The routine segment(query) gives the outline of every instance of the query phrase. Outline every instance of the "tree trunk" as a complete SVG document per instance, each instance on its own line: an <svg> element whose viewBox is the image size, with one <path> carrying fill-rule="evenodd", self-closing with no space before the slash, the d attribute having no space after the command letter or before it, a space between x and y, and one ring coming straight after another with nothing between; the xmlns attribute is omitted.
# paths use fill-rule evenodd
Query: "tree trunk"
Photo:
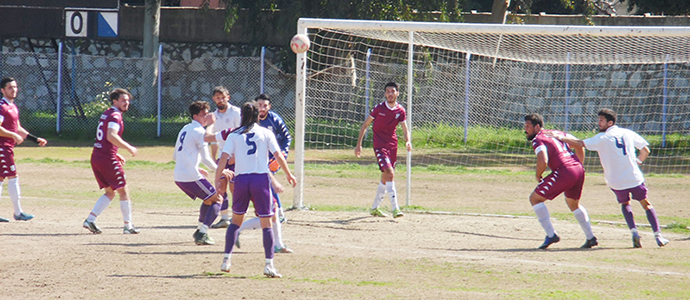
<svg viewBox="0 0 690 300"><path fill-rule="evenodd" d="M492 10L492 14L490 19L491 23L495 23L504 24L506 19L507 11L508 8L510 4L510 0L493 0Z"/></svg>
<svg viewBox="0 0 690 300"><path fill-rule="evenodd" d="M139 110L146 116L150 116L157 111L157 90L156 88L158 71L156 58L158 53L159 43L160 9L162 0L145 0L145 16L143 36L143 57L147 59L144 64L141 90L139 105Z"/></svg>

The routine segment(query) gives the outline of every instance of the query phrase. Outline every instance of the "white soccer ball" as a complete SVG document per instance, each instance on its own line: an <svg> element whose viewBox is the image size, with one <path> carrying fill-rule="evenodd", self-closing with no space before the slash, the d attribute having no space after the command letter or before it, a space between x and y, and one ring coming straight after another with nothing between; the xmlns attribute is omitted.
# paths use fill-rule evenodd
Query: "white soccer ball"
<svg viewBox="0 0 690 300"><path fill-rule="evenodd" d="M306 52L309 48L310 46L310 42L308 36L303 34L297 34L291 39L290 46L290 47L294 53L298 53L297 54Z"/></svg>

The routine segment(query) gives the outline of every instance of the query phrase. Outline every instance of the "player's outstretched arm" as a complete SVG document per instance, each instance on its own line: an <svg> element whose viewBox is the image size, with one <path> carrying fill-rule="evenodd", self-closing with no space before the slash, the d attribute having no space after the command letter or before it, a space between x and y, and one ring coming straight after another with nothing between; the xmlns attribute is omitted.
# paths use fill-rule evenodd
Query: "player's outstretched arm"
<svg viewBox="0 0 690 300"><path fill-rule="evenodd" d="M282 156L280 151L277 151L273 153L274 157L281 167L283 171L286 175L288 181L294 188L296 185L296 179L291 172L287 164L286 160Z"/></svg>
<svg viewBox="0 0 690 300"><path fill-rule="evenodd" d="M222 152L221 156L219 159L216 170L215 171L215 186L219 193L224 192L225 192L225 186L222 184L221 179L224 170L228 160L230 156L227 152Z"/></svg>
<svg viewBox="0 0 690 300"><path fill-rule="evenodd" d="M354 151L356 157L360 157L363 138L366 131L369 125L373 122L374 118L370 116L367 117L367 118L361 126L358 138L357 144Z"/></svg>

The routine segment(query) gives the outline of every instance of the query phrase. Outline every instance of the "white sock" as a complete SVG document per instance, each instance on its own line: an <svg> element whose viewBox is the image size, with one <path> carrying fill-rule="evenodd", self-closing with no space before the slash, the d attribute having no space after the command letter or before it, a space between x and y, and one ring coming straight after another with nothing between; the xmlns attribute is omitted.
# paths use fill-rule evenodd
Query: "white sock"
<svg viewBox="0 0 690 300"><path fill-rule="evenodd" d="M102 195L97 201L87 219L90 222L94 222L97 216L98 216L108 207L111 202L111 201L106 195Z"/></svg>
<svg viewBox="0 0 690 300"><path fill-rule="evenodd" d="M19 177L14 177L16 178L12 178L8 179L8 190L11 201L13 205L14 211L14 215L20 215L23 211L21 207L20 200L20 194L21 194L18 181Z"/></svg>
<svg viewBox="0 0 690 300"><path fill-rule="evenodd" d="M273 259L266 259L265 262L266 260L266 265L271 267L272 268L274 267L273 263Z"/></svg>
<svg viewBox="0 0 690 300"><path fill-rule="evenodd" d="M202 227L203 225L204 227L204 223L202 222L198 222L197 230L198 230L200 231Z"/></svg>
<svg viewBox="0 0 690 300"><path fill-rule="evenodd" d="M243 222L240 227L239 230L240 232L246 230L252 230L261 228L260 220L261 219L257 217Z"/></svg>
<svg viewBox="0 0 690 300"><path fill-rule="evenodd" d="M228 260L229 262L231 258L231 253L225 253L224 256L224 258Z"/></svg>
<svg viewBox="0 0 690 300"><path fill-rule="evenodd" d="M390 181L392 182L386 182L386 189L389 195L391 204L393 210L399 209L399 207L397 199L397 192L394 181Z"/></svg>
<svg viewBox="0 0 690 300"><path fill-rule="evenodd" d="M379 183L374 201L373 206L372 204L372 209L374 209L378 208L381 203L382 202L384 197L385 197L386 187L383 183L379 182Z"/></svg>
<svg viewBox="0 0 690 300"><path fill-rule="evenodd" d="M225 221L229 221L229 219L230 219L228 210L225 210L221 212L221 219Z"/></svg>
<svg viewBox="0 0 690 300"><path fill-rule="evenodd" d="M133 227L131 223L132 216L131 209L131 201L129 200L121 200L120 202L120 206L123 217L124 224L126 228L130 229Z"/></svg>
<svg viewBox="0 0 690 300"><path fill-rule="evenodd" d="M274 243L275 247L276 247L280 249L285 248L285 246L282 239L282 225L278 222L273 222Z"/></svg>
<svg viewBox="0 0 690 300"><path fill-rule="evenodd" d="M632 234L634 235L639 233L638 232L637 228L634 228L630 229Z"/></svg>
<svg viewBox="0 0 690 300"><path fill-rule="evenodd" d="M585 208L581 206L579 206L577 210L573 211L573 213L579 224L586 236L588 240L594 237L593 230L592 232L591 224L589 219L588 214Z"/></svg>
<svg viewBox="0 0 690 300"><path fill-rule="evenodd" d="M544 229L547 235L547 236L551 237L555 235L555 231L552 224L550 220L550 215L548 210L544 203L539 203L537 204L532 206L537 216L539 221Z"/></svg>
<svg viewBox="0 0 690 300"><path fill-rule="evenodd" d="M208 232L209 227L206 225L202 223L202 225L200 229L199 228L200 233L204 233L204 234Z"/></svg>

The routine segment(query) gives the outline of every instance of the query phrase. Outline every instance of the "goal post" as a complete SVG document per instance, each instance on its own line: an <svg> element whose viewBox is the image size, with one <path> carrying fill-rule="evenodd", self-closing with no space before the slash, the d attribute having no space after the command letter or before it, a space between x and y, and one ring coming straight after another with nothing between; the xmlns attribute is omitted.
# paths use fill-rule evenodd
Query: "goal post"
<svg viewBox="0 0 690 300"><path fill-rule="evenodd" d="M644 172L675 173L690 173L690 153L690 27L576 26L448 23L318 19L300 18L297 32L309 35L312 45L308 52L297 55L295 119L295 171L298 182L294 198L294 207L302 207L304 199L304 152L305 148L322 150L353 149L359 128L371 107L383 99L382 89L386 82L395 81L402 85L399 101L408 111L408 127L412 130L413 154L406 159L406 203L410 204L411 166L478 167L492 168L532 167L533 155L522 134L523 114L534 112L543 114L547 127L568 131L583 139L595 135L596 110L607 107L619 112L617 124L637 131L650 142L651 158L643 167ZM595 152L589 154L586 163L589 172L601 170Z"/></svg>

